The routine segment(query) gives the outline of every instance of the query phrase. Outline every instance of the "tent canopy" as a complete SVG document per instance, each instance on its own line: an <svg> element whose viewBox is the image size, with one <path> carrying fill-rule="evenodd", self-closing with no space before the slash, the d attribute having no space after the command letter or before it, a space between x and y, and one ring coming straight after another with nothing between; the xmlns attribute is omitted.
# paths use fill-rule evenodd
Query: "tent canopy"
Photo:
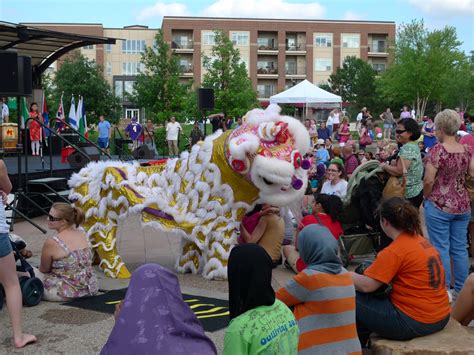
<svg viewBox="0 0 474 355"><path fill-rule="evenodd" d="M326 91L313 84L307 80L305 80L300 83L292 87L285 91L270 97L270 103L294 103L315 104L326 107L340 107L342 101L341 97Z"/></svg>

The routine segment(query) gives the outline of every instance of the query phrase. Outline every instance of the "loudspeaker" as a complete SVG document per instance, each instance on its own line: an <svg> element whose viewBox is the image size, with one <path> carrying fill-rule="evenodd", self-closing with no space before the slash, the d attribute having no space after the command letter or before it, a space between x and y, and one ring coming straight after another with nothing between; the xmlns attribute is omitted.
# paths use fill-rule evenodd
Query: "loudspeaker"
<svg viewBox="0 0 474 355"><path fill-rule="evenodd" d="M17 96L19 88L18 69L18 57L17 53L8 51L0 51L0 95L11 96Z"/></svg>
<svg viewBox="0 0 474 355"><path fill-rule="evenodd" d="M32 96L32 70L31 57L23 56L18 56L18 91L20 96Z"/></svg>
<svg viewBox="0 0 474 355"><path fill-rule="evenodd" d="M155 154L153 150L147 145L142 145L133 151L132 154L135 159L153 159Z"/></svg>
<svg viewBox="0 0 474 355"><path fill-rule="evenodd" d="M89 147L85 147L79 148L90 158L88 159L77 151L68 156L68 161L72 169L73 168L81 168L88 164L91 161L95 161L99 160L99 152L97 148L93 146L87 146Z"/></svg>
<svg viewBox="0 0 474 355"><path fill-rule="evenodd" d="M214 109L214 90L209 88L199 88L198 91L198 109L201 110L210 110Z"/></svg>

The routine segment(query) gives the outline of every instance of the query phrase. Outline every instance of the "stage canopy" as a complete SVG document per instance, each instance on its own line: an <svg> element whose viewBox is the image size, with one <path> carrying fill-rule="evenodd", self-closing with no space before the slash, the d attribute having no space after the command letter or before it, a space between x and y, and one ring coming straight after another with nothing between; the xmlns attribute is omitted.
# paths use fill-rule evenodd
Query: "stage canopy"
<svg viewBox="0 0 474 355"><path fill-rule="evenodd" d="M270 97L270 103L296 103L305 104L306 107L311 106L311 107L332 108L340 107L342 103L341 97L326 91L313 84L307 80L305 80L300 83L292 87L285 91Z"/></svg>
<svg viewBox="0 0 474 355"><path fill-rule="evenodd" d="M17 52L20 55L31 57L32 63L32 75L34 83L39 83L41 78L41 74L55 61L65 54L75 49L90 45L99 44L115 44L117 40L113 38L85 35L81 35L42 29L29 26L4 22L0 22L0 50L9 50Z"/></svg>

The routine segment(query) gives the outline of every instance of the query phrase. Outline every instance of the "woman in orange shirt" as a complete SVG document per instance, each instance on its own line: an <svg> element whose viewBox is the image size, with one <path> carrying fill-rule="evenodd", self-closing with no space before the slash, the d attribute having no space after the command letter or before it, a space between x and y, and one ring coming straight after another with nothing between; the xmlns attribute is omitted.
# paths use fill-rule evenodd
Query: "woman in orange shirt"
<svg viewBox="0 0 474 355"><path fill-rule="evenodd" d="M365 270L363 275L352 273L354 284L357 291L356 298L356 319L359 338L362 346L366 347L371 331L385 338L399 340L407 340L417 337L432 334L443 329L449 320L450 310L446 289L443 266L438 252L422 235L418 210L407 200L400 198L392 198L382 202L379 207L380 223L382 229L393 241L390 245L380 252L371 266ZM393 288L389 298L378 298L370 293L391 282Z"/></svg>

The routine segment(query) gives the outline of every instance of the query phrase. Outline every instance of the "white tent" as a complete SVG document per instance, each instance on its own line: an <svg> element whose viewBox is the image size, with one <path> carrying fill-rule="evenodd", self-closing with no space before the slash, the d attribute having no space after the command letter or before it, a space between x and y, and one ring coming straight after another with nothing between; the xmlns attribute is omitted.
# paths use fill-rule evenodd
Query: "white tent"
<svg viewBox="0 0 474 355"><path fill-rule="evenodd" d="M285 91L270 97L270 103L301 103L305 104L305 109L307 109L308 105L326 108L334 108L341 107L342 101L341 97L326 91L313 84L309 80L305 80L300 83L292 87Z"/></svg>

